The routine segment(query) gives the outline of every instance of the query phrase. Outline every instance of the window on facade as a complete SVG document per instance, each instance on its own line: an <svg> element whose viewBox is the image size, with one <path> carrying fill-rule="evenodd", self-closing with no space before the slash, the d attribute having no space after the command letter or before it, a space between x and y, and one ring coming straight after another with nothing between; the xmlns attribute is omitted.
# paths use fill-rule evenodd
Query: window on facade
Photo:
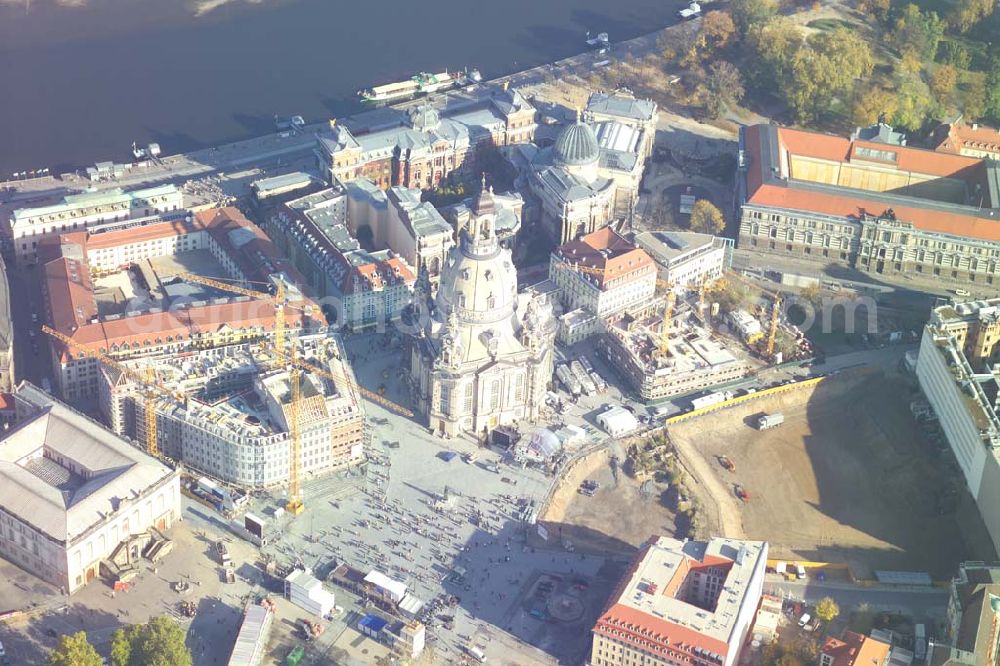
<svg viewBox="0 0 1000 666"><path fill-rule="evenodd" d="M496 379L492 381L490 395L490 411L494 411L498 409L500 401L501 386L501 382Z"/></svg>
<svg viewBox="0 0 1000 666"><path fill-rule="evenodd" d="M465 390L463 412L467 414L473 412L474 390L474 382L469 382L466 386Z"/></svg>

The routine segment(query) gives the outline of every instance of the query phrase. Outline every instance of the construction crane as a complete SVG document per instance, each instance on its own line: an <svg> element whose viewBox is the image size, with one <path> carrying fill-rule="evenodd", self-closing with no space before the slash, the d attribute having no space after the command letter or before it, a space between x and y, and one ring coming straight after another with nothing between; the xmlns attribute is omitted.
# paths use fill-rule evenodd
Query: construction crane
<svg viewBox="0 0 1000 666"><path fill-rule="evenodd" d="M731 275L741 282L753 289L759 290L770 297L772 301L771 315L765 349L767 358L774 359L774 350L780 317L780 308L782 296L780 292L773 292L753 282L736 272L732 272Z"/></svg>
<svg viewBox="0 0 1000 666"><path fill-rule="evenodd" d="M224 291L241 294L252 298L269 300L275 304L275 345L274 356L287 363L297 365L300 369L318 374L334 382L342 382L370 400L386 408L408 417L413 417L413 412L385 398L377 393L359 386L345 374L337 376L295 355L290 355L286 350L287 331L284 307L295 309L308 313L312 310L312 305L287 303L284 282L277 280L276 296L208 278L188 273L177 273L176 277Z"/></svg>
<svg viewBox="0 0 1000 666"><path fill-rule="evenodd" d="M300 477L301 443L300 425L301 399L300 369L295 364L289 369L290 399L289 411L290 411L289 425L291 457L289 471L289 498L285 509L293 515L300 515L304 509L304 504L301 498ZM295 360L295 353L293 349L292 356Z"/></svg>
<svg viewBox="0 0 1000 666"><path fill-rule="evenodd" d="M156 377L154 369L147 366L144 374L123 364L103 353L80 344L68 336L43 324L40 330L82 356L94 359L120 372L139 385L144 387L145 437L146 452L159 458L158 434L154 399L158 393L183 405L186 401L184 395L161 384Z"/></svg>
<svg viewBox="0 0 1000 666"><path fill-rule="evenodd" d="M170 276L180 278L187 281L221 290L239 294L260 300L267 300L273 303L275 310L275 345L278 350L284 350L286 341L286 329L285 308L295 309L311 315L312 307L309 303L298 304L288 302L286 287L283 280L275 280L275 295L242 287L191 273L182 272Z"/></svg>
<svg viewBox="0 0 1000 666"><path fill-rule="evenodd" d="M407 417L415 416L412 411L374 392L357 385L345 374L335 374L308 361L295 355L275 353L282 360L304 371L317 374L335 383L344 383L371 401L381 405L390 410Z"/></svg>
<svg viewBox="0 0 1000 666"><path fill-rule="evenodd" d="M774 349L780 314L781 295L777 293L773 295L773 301L769 331L767 339L766 347L767 359L774 359Z"/></svg>
<svg viewBox="0 0 1000 666"><path fill-rule="evenodd" d="M673 313L676 302L676 296L675 285L670 281L657 277L655 281L656 287L661 287L666 290L666 302L660 336L659 345L660 350L663 354L670 355L668 342L672 326ZM596 275L601 277L605 276L605 271L601 269L574 264L567 264L571 270L575 270L585 273Z"/></svg>

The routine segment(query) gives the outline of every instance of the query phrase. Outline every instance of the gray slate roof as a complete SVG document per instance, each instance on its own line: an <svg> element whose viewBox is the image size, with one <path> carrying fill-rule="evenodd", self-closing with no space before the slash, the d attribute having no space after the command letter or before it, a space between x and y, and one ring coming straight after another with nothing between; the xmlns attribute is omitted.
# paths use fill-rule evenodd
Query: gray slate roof
<svg viewBox="0 0 1000 666"><path fill-rule="evenodd" d="M68 543L111 514L116 508L176 473L94 421L59 402L36 387L25 382L18 387L17 396L34 404L39 409L0 439L0 507L57 541ZM65 475L52 474L57 457L73 462L76 469L71 473L62 465ZM43 452L49 461L29 467L20 461Z"/></svg>

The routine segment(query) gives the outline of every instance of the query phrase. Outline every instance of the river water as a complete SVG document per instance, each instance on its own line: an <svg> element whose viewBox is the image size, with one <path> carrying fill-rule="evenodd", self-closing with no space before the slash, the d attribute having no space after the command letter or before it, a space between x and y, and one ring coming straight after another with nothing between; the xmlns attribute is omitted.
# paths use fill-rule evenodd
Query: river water
<svg viewBox="0 0 1000 666"><path fill-rule="evenodd" d="M469 0L253 0L0 0L0 177L25 169L81 167L103 160L126 161L133 140L143 144L156 140L167 154L273 131L273 116L299 114L311 121L356 110L356 90L405 78L418 71L458 70L474 66L490 78L579 52L586 31L608 31L613 41L634 37L671 23L677 0L506 0L498 3Z"/></svg>

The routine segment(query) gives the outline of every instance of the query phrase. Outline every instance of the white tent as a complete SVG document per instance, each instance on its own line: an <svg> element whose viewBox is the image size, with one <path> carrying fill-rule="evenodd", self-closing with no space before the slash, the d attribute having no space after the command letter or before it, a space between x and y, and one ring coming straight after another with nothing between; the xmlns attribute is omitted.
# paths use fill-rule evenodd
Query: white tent
<svg viewBox="0 0 1000 666"><path fill-rule="evenodd" d="M613 407L602 413L597 416L597 421L600 426L612 436L619 436L634 431L638 426L638 422L635 416L629 411L621 407Z"/></svg>

